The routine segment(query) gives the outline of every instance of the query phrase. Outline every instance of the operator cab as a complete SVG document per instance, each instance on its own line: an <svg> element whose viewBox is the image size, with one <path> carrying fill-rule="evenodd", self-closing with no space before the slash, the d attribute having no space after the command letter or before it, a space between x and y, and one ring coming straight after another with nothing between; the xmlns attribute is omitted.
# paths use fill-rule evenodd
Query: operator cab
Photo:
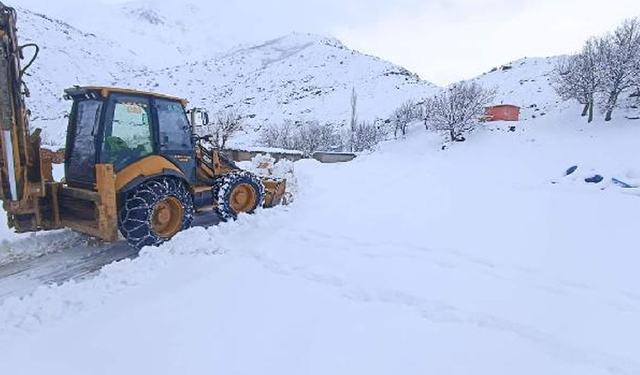
<svg viewBox="0 0 640 375"><path fill-rule="evenodd" d="M195 179L195 152L192 127L188 119L186 109L186 100L153 93L114 88L96 87L76 87L65 90L65 98L73 101L68 127L65 165L66 181L68 185L86 188L94 188L96 183L95 164L113 164L116 173L126 167L148 156L161 155L177 166L191 182Z"/></svg>

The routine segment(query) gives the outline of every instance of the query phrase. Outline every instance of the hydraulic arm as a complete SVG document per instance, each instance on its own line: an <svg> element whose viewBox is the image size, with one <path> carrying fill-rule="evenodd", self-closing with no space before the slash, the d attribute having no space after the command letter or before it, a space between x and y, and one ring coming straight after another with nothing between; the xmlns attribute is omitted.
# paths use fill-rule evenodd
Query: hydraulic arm
<svg viewBox="0 0 640 375"><path fill-rule="evenodd" d="M12 8L0 3L0 198L9 217L9 223L19 231L37 230L42 224L42 218L38 209L39 199L46 196L45 181L51 179L51 165L43 165L40 156L40 133L39 129L31 133L28 121L28 112L25 101L29 93L23 81L26 71L36 58L39 49L35 44L19 45L16 34L16 11ZM30 46L33 50L31 60L22 68L21 61L24 57L24 52Z"/></svg>

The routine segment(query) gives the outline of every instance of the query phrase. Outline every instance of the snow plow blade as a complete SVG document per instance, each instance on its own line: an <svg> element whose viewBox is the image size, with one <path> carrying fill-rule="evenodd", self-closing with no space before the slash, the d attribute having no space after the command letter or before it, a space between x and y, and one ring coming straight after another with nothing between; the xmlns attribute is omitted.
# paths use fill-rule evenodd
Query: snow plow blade
<svg viewBox="0 0 640 375"><path fill-rule="evenodd" d="M285 199L286 187L286 179L278 179L266 178L262 180L265 190L265 195L263 207L270 208L282 204L287 204L287 200Z"/></svg>

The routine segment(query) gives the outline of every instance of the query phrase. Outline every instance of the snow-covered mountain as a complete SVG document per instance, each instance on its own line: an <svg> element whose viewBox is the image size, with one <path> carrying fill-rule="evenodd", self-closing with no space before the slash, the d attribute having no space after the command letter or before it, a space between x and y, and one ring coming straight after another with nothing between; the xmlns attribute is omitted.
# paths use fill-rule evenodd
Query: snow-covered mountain
<svg viewBox="0 0 640 375"><path fill-rule="evenodd" d="M405 69L375 57L365 55L347 48L338 40L310 34L291 34L253 47L241 49L220 57L148 73L120 82L133 87L168 92L188 98L195 105L204 106L214 111L232 107L248 118L248 135L254 134L263 124L277 124L287 119L296 120L317 120L323 122L346 123L349 117L351 93L354 87L358 95L358 114L360 119L365 120L389 116L393 110L409 99L422 98L435 92L438 88Z"/></svg>
<svg viewBox="0 0 640 375"><path fill-rule="evenodd" d="M194 105L208 107L212 112L233 107L246 117L245 136L240 138L243 143L253 143L257 129L267 123L278 124L285 120L317 120L321 122L345 123L349 117L351 92L355 88L358 94L358 116L363 120L386 117L406 100L422 98L435 92L438 88L405 69L376 57L363 54L349 49L338 40L317 35L295 33L249 47L232 49L229 53L216 53L210 58L181 65L152 70L142 56L118 43L95 34L84 32L64 22L20 8L20 36L22 40L36 42L42 46L42 51L27 81L33 93L30 103L32 109L34 126L44 127L45 143L62 145L66 125L64 117L70 105L62 100L62 89L75 85L115 85L165 93L185 97Z"/></svg>
<svg viewBox="0 0 640 375"><path fill-rule="evenodd" d="M30 42L38 44L41 50L36 61L29 69L25 81L31 92L31 97L28 104L31 111L33 126L42 127L44 131L44 143L63 144L66 126L65 114L69 111L70 103L63 100L63 89L78 84L113 85L118 77L137 75L146 68L137 62L137 56L117 43L94 34L84 32L62 21L23 9L18 8L19 43L23 44ZM25 54L30 58L32 50L25 50Z"/></svg>
<svg viewBox="0 0 640 375"><path fill-rule="evenodd" d="M169 4L157 7L141 2L115 6L100 5L82 12L104 11L105 17L92 17L96 21L91 25L76 16L70 15L64 19L75 19L99 33L87 32L65 22L19 7L20 42L36 42L43 48L27 79L32 95L30 102L33 124L44 129L44 141L55 146L63 146L69 103L62 99L62 90L73 85L114 85L186 97L193 106L207 107L212 113L232 107L245 117L244 132L233 141L245 145L255 143L258 132L266 124L279 124L286 120L300 121L311 120L345 125L349 118L351 93L354 88L358 95L358 117L362 120L388 118L392 111L408 100L418 101L437 92L438 88L398 65L352 50L336 39L315 34L295 33L254 44L234 44L248 37L227 40L225 31L219 34L203 32L198 6L183 6L180 13ZM515 104L522 107L522 120L532 120L566 108L577 112L576 103L562 102L551 85L551 72L562 56L520 59L492 69L473 80L497 90L495 103ZM114 31L108 32L110 22Z"/></svg>

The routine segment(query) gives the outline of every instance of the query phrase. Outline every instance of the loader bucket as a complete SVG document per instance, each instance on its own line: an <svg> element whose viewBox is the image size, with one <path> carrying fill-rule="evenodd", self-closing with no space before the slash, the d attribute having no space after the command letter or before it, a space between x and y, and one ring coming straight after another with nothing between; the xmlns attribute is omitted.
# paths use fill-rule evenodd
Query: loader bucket
<svg viewBox="0 0 640 375"><path fill-rule="evenodd" d="M270 208L282 204L287 204L287 200L285 199L286 187L286 180L282 179L264 178L262 182L265 188L265 195L263 207Z"/></svg>

